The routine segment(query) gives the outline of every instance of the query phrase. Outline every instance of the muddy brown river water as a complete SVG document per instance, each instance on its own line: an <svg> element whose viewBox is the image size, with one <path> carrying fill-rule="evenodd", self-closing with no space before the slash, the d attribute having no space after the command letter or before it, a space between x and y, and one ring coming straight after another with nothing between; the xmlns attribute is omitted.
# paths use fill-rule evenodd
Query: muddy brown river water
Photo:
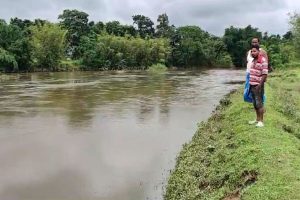
<svg viewBox="0 0 300 200"><path fill-rule="evenodd" d="M244 71L236 70L207 70L203 71L174 71L161 75L152 75L145 72L95 72L43 73L0 75L0 200L125 200L162 199L163 190L170 170L175 166L175 159L184 143L191 139L197 128L197 123L207 119L221 98L231 90L241 86L240 82L244 80Z"/></svg>

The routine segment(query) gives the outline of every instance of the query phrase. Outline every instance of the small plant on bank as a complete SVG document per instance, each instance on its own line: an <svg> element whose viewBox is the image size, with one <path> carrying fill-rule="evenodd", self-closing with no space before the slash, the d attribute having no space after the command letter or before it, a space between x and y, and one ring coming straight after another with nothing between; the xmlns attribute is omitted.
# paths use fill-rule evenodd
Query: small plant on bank
<svg viewBox="0 0 300 200"><path fill-rule="evenodd" d="M167 71L167 67L163 64L159 63L158 64L154 64L149 67L147 71L151 73L163 73Z"/></svg>

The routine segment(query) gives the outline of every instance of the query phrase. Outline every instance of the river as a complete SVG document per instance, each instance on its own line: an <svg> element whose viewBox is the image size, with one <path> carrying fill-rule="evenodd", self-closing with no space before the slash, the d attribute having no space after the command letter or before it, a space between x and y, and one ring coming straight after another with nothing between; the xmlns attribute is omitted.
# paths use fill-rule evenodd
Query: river
<svg viewBox="0 0 300 200"><path fill-rule="evenodd" d="M241 86L238 83L244 79L244 71L236 70L216 70L197 71L171 71L161 75L155 75L144 72L95 72L39 73L0 75L0 199L7 200L107 200L125 200L162 199L163 189L170 171L175 166L175 159L184 143L191 139L197 128L197 123L207 119L221 98L231 90Z"/></svg>

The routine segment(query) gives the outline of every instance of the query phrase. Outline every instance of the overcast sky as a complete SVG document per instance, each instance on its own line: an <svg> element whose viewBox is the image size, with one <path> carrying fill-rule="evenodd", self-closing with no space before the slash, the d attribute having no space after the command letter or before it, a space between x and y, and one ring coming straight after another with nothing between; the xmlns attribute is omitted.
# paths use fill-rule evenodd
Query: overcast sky
<svg viewBox="0 0 300 200"><path fill-rule="evenodd" d="M264 32L283 34L289 30L288 21L288 13L296 12L300 12L300 0L0 0L0 18L4 19L8 21L11 17L16 17L24 19L35 19L37 18L46 19L53 22L58 22L57 17L65 9L77 9L85 12L89 14L89 19L95 21L101 21L105 22L118 19L121 23L132 24L132 20L131 16L135 14L142 14L149 17L155 22L159 14L166 13L169 17L170 23L176 26L189 25L197 25L209 32L220 36L224 34L224 29L232 25L238 27L244 27L250 24Z"/></svg>

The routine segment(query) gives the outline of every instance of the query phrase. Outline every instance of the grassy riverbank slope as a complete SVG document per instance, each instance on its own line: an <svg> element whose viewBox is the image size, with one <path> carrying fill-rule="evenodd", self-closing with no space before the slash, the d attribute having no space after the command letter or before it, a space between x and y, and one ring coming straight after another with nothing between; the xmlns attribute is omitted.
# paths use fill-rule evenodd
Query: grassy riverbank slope
<svg viewBox="0 0 300 200"><path fill-rule="evenodd" d="M259 128L248 124L248 120L253 120L255 116L253 108L251 104L243 102L241 89L225 97L211 117L207 122L199 124L199 128L191 142L184 146L177 159L176 166L169 178L164 199L169 200L220 199L271 200L300 199L300 76L300 68L274 72L268 78L266 89L267 98L265 120L265 127Z"/></svg>

